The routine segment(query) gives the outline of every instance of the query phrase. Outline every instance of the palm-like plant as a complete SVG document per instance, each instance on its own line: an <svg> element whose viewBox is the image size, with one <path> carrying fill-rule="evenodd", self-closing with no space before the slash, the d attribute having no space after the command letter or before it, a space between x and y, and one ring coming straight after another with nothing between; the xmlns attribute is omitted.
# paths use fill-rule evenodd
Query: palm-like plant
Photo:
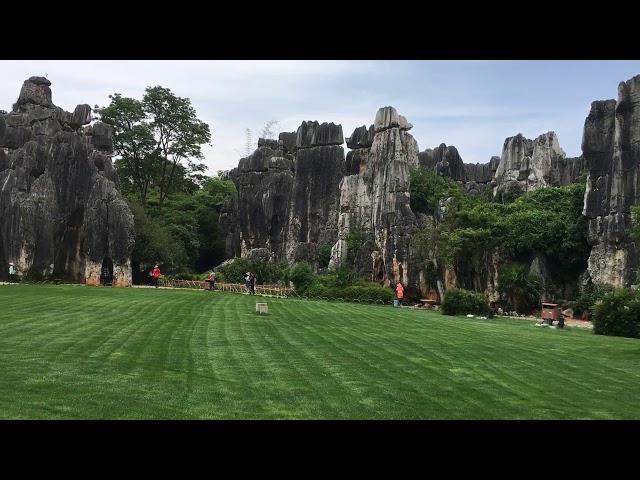
<svg viewBox="0 0 640 480"><path fill-rule="evenodd" d="M538 278L530 272L526 265L520 264L512 264L503 267L499 274L497 290L500 295L519 313L529 313L538 302L541 294L540 282Z"/></svg>

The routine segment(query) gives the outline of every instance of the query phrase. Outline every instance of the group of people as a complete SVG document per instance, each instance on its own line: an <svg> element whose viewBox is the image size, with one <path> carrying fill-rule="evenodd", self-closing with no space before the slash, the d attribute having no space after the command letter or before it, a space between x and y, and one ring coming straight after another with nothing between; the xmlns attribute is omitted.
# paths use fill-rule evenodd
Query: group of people
<svg viewBox="0 0 640 480"><path fill-rule="evenodd" d="M247 292L251 295L255 295L255 290L257 279L256 275L254 273L248 272L247 271L245 278L245 287Z"/></svg>

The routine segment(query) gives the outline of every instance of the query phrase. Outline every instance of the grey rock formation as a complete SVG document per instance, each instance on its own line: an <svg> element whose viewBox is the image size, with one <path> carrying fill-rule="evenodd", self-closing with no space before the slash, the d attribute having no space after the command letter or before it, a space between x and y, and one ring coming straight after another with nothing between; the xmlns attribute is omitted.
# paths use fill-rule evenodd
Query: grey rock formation
<svg viewBox="0 0 640 480"><path fill-rule="evenodd" d="M486 184L493 181L496 171L500 162L500 157L496 156L493 156L488 163L484 164L477 163L473 164L464 164L465 178L465 182L474 182L478 184Z"/></svg>
<svg viewBox="0 0 640 480"><path fill-rule="evenodd" d="M311 122L303 122L297 131L296 138L296 149L310 148L318 146L343 145L344 141L341 125L336 125L333 123L324 123L320 124L316 121Z"/></svg>
<svg viewBox="0 0 640 480"><path fill-rule="evenodd" d="M221 211L219 223L226 236L226 254L230 257L245 257L266 258L264 252L271 252L269 258L274 261L287 261L291 263L304 260L317 265L319 247L324 244L333 245L337 238L337 219L339 200L339 183L344 174L344 156L342 126L331 123L303 122L295 133L282 132L277 141L260 139L257 150L248 157L241 159L237 168L229 172L229 178L234 181L238 192L237 197L227 199Z"/></svg>
<svg viewBox="0 0 640 480"><path fill-rule="evenodd" d="M342 264L348 256L348 237L354 232L358 232L363 246L356 255L360 254L361 273L370 273L374 279L382 281L387 285L400 281L407 283L412 275L410 261L410 236L416 224L416 218L410 208L409 195L409 170L418 164L418 144L407 131L410 125L393 107L382 107L376 114L374 125L375 132L371 146L367 147L369 141L361 141L370 133L360 126L349 139L349 143L357 148L348 155L347 166L348 173L340 182L340 213L338 223L338 240L333 248L330 267L334 268Z"/></svg>
<svg viewBox="0 0 640 480"><path fill-rule="evenodd" d="M295 153L297 132L283 132L279 134L279 139L280 145L285 153L289 153L291 154Z"/></svg>
<svg viewBox="0 0 640 480"><path fill-rule="evenodd" d="M458 152L455 146L447 146L444 142L434 149L427 149L423 152L420 152L418 156L420 165L434 172L439 175L449 177L457 181L463 182L466 181L465 168L463 161Z"/></svg>
<svg viewBox="0 0 640 480"><path fill-rule="evenodd" d="M321 245L335 243L337 236L337 218L339 206L339 185L344 173L344 150L342 146L327 144L297 150L295 158L295 170L290 209L287 242L287 258L290 263L305 260L315 265L318 261L318 250ZM321 136L316 135L316 141L323 140L329 142L336 141L338 128L332 128L333 134L326 128ZM318 131L323 131L323 125L334 125L325 123L319 126ZM339 125L339 138L342 139L342 129Z"/></svg>
<svg viewBox="0 0 640 480"><path fill-rule="evenodd" d="M249 156L240 160L238 167L229 173L229 178L235 183L238 195L230 199L223 207L219 220L221 227L227 234L226 241L227 255L245 257L249 251L259 248L267 248L279 258L283 258L285 254L285 246L294 174L294 159L292 155L284 152L277 141L260 141L258 148Z"/></svg>
<svg viewBox="0 0 640 480"><path fill-rule="evenodd" d="M24 82L20 92L19 98L13 108L14 112L19 106L27 104L38 105L46 107L53 107L51 90L50 88L51 82L44 77L33 76Z"/></svg>
<svg viewBox="0 0 640 480"><path fill-rule="evenodd" d="M618 286L625 286L632 283L638 266L638 248L629 235L631 224L630 207L640 204L640 192L638 188L640 155L640 75L618 85L618 100L597 101L592 103L590 112L585 122L582 144L583 155L589 171L583 213L589 220L589 241L593 245L588 264L589 275L594 283Z"/></svg>
<svg viewBox="0 0 640 480"><path fill-rule="evenodd" d="M113 147L104 140L111 137L110 127L100 123L84 130L79 127L90 123L90 108L86 105L79 105L72 114L53 105L49 80L39 77L32 77L25 82L12 112L0 115L0 134L0 224L0 279L5 277L8 263L13 261L21 274L39 278L53 275L82 283L98 284L103 261L113 268L114 282L118 285L131 285L130 253L134 242L133 217L117 188L118 180L109 155ZM96 143L95 131L100 135Z"/></svg>
<svg viewBox="0 0 640 480"><path fill-rule="evenodd" d="M367 148L371 147L375 133L374 125L371 125L367 130L367 127L363 125L363 126L356 128L351 136L352 137L347 137L346 142L348 149L356 149Z"/></svg>
<svg viewBox="0 0 640 480"><path fill-rule="evenodd" d="M494 156L487 164L465 164L462 159L456 147L447 145L443 143L437 147L432 149L428 149L418 154L419 164L430 171L439 175L451 178L459 182L467 193L471 195L478 196L487 194L495 177L495 173L500 162L500 157Z"/></svg>
<svg viewBox="0 0 640 480"><path fill-rule="evenodd" d="M526 138L521 134L505 139L501 159L495 173L496 184L494 190L494 195L501 195L504 191L518 188L524 192L547 186L559 186L575 182L585 170L585 165L582 159L568 159L559 144L557 136L554 132L548 132L532 140Z"/></svg>

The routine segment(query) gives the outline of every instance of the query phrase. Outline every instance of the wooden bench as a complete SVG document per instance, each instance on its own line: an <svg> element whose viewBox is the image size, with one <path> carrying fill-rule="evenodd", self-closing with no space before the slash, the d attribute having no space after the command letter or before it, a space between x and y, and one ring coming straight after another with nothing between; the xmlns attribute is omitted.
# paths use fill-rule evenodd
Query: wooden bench
<svg viewBox="0 0 640 480"><path fill-rule="evenodd" d="M267 303L256 303L256 313L261 314L263 313L268 314L268 308Z"/></svg>
<svg viewBox="0 0 640 480"><path fill-rule="evenodd" d="M435 300L427 299L420 299L420 301L423 307L430 308L436 307L435 306L437 302Z"/></svg>

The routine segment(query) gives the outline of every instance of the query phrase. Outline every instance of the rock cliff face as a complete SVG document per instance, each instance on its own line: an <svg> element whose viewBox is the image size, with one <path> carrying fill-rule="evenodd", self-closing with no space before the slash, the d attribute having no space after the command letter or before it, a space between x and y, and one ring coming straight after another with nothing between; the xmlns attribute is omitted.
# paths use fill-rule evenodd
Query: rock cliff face
<svg viewBox="0 0 640 480"><path fill-rule="evenodd" d="M261 139L257 150L248 157L241 159L237 168L231 171L229 175L236 185L238 196L233 205L223 210L220 220L227 233L227 249L229 254L245 256L253 249L266 248L273 253L276 258L283 258L285 251L285 245L294 174L294 160L292 155L284 151L277 141L265 141Z"/></svg>
<svg viewBox="0 0 640 480"><path fill-rule="evenodd" d="M480 184L487 184L492 182L495 176L496 171L500 162L500 157L496 156L493 156L488 163L484 164L477 163L473 164L464 164L465 178L467 182L474 182Z"/></svg>
<svg viewBox="0 0 640 480"><path fill-rule="evenodd" d="M495 174L496 184L494 188L494 196L509 190L519 190L525 192L546 186L559 186L574 182L585 170L584 160L580 158L566 158L566 154L560 147L557 136L553 131L538 136L536 140L527 139L521 134L505 139L501 158Z"/></svg>
<svg viewBox="0 0 640 480"><path fill-rule="evenodd" d="M640 192L638 188L640 155L640 75L618 85L618 100L594 101L585 123L582 145L583 154L589 170L583 213L589 219L589 241L593 245L587 268L593 283L623 286L633 283L635 272L638 266L638 249L629 234L631 224L630 207L640 204Z"/></svg>
<svg viewBox="0 0 640 480"><path fill-rule="evenodd" d="M317 265L319 247L324 244L333 245L337 237L337 217L339 197L339 183L344 173L344 156L342 127L333 123L303 122L296 133L282 132L277 140L260 139L257 150L248 157L241 159L237 168L229 172L229 178L233 180L238 190L237 198L229 199L223 207L220 217L221 228L226 232L226 248L228 257L266 257L272 260L294 262L304 260Z"/></svg>
<svg viewBox="0 0 640 480"><path fill-rule="evenodd" d="M342 126L331 123L304 122L297 131L295 160L295 173L292 190L287 239L287 259L290 263L305 260L313 264L318 264L318 253L320 245L332 245L337 240L337 222L339 203L339 185L344 173L345 165Z"/></svg>
<svg viewBox="0 0 640 480"><path fill-rule="evenodd" d="M443 144L419 153L417 143L408 132L413 126L392 107L380 108L372 125L358 127L346 141L349 151L344 159L342 148L342 131L339 125L304 122L296 132L282 133L278 141L262 142L255 153L230 174L238 186L239 196L226 205L220 220L228 234L227 243L229 256L246 256L292 261L306 260L318 266L318 248L333 243L329 268L336 268L347 260L361 273L388 285L399 280L410 285L420 285L423 291L437 289L441 296L445 288L456 286L483 291L495 297L498 270L503 260L494 252L482 252L473 260L446 270L440 266L436 278L428 281L416 265L425 264L410 250L410 238L415 228L437 225L446 215L450 199L444 199L433 217L411 212L409 197L409 170L417 164L458 181L470 195L508 196L545 187L571 184L588 172L584 211L589 220L589 239L593 246L587 269L593 282L625 286L633 281L638 264L638 251L630 236L630 207L640 204L639 178L640 146L640 75L620 84L618 100L594 102L585 124L582 157L567 158L554 132L548 132L531 141L520 134L506 139L500 157L494 156L487 164L465 164L456 148ZM543 256L531 254L531 271L544 277L555 268ZM575 285L553 285L543 278L547 292L574 289Z"/></svg>
<svg viewBox="0 0 640 480"><path fill-rule="evenodd" d="M410 168L418 165L418 142L407 132L413 126L392 107L385 107L378 110L374 125L368 129L360 126L346 142L355 149L347 156L348 173L340 183L340 212L338 224L338 240L333 248L330 266L335 268L343 263L350 254L356 256L358 268L363 272L371 273L374 278L388 285L400 281L407 283L413 275L410 262L410 236L416 224L416 218L410 208L409 189L409 176ZM356 231L360 241L349 250L349 239Z"/></svg>
<svg viewBox="0 0 640 480"><path fill-rule="evenodd" d="M439 175L449 177L457 181L462 182L466 182L466 169L462 159L459 154L455 146L448 146L442 142L439 147L432 149L427 149L423 152L419 152L419 165L433 171Z"/></svg>
<svg viewBox="0 0 640 480"><path fill-rule="evenodd" d="M24 82L20 95L11 113L0 115L0 278L6 278L9 262L14 262L20 274L38 278L58 277L89 284L98 284L103 266L112 271L114 285L131 285L130 253L134 242L133 218L117 187L118 179L111 162L112 142L110 127L99 122L83 128L91 122L91 108L87 105L78 105L72 114L53 105L49 80L41 77L32 77Z"/></svg>

